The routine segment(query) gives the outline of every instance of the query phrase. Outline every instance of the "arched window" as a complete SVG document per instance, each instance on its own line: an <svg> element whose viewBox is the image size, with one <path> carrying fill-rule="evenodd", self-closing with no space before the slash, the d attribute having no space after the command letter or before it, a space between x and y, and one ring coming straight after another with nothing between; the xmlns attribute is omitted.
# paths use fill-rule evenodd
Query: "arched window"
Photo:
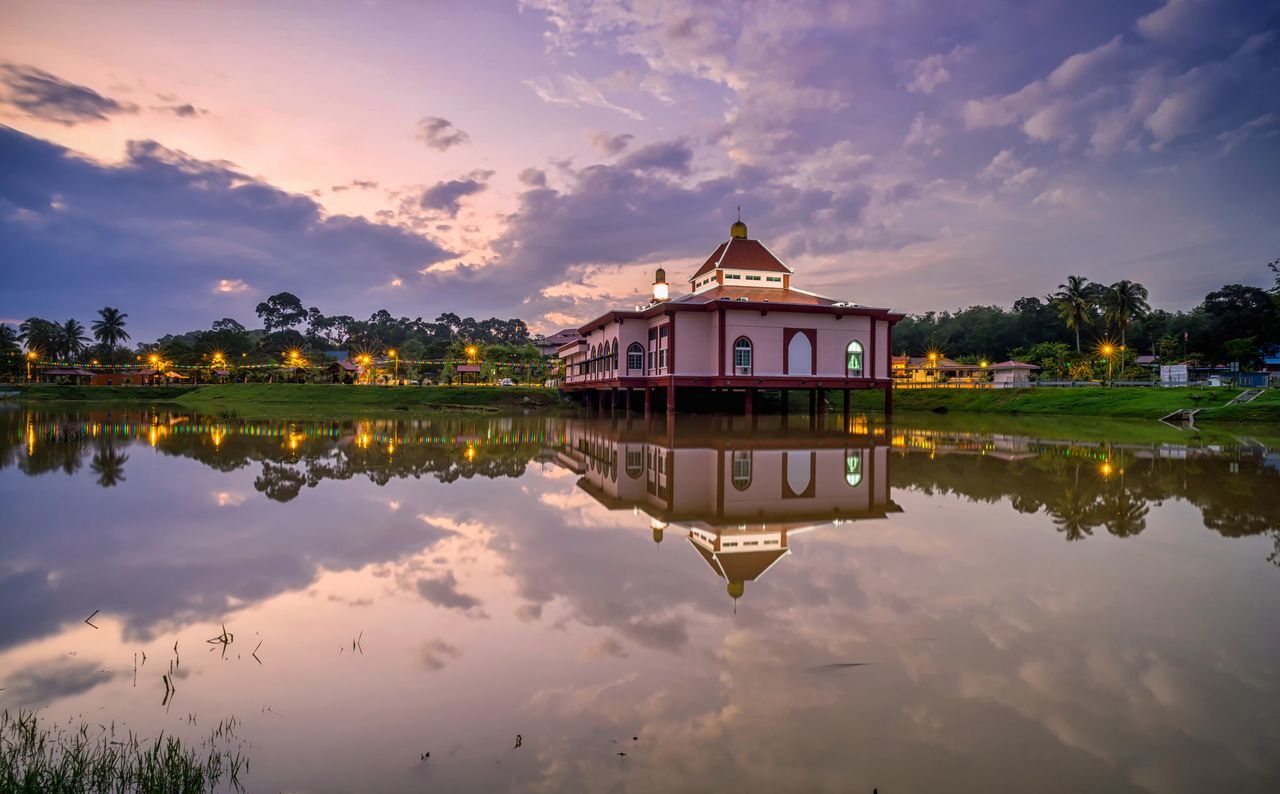
<svg viewBox="0 0 1280 794"><path fill-rule="evenodd" d="M611 348L611 356L610 369L615 375L617 372L619 363L618 340L615 338L612 343Z"/></svg>
<svg viewBox="0 0 1280 794"><path fill-rule="evenodd" d="M864 452L861 450L851 450L846 452L846 471L845 475L846 483L852 487L856 487L862 482L863 474Z"/></svg>
<svg viewBox="0 0 1280 794"><path fill-rule="evenodd" d="M627 369L629 374L632 372L642 372L644 368L644 351L642 346L637 342L633 342L627 349Z"/></svg>
<svg viewBox="0 0 1280 794"><path fill-rule="evenodd" d="M750 450L734 450L731 455L731 467L732 483L735 489L743 492L750 486L752 478L752 454Z"/></svg>
<svg viewBox="0 0 1280 794"><path fill-rule="evenodd" d="M864 362L863 347L859 341L855 340L849 343L846 349L846 369L847 377L863 377Z"/></svg>
<svg viewBox="0 0 1280 794"><path fill-rule="evenodd" d="M734 344L733 353L734 375L751 375L753 372L753 349L751 341L745 337L739 337Z"/></svg>
<svg viewBox="0 0 1280 794"><path fill-rule="evenodd" d="M633 479L638 479L643 475L645 466L643 450L627 448L625 462L625 469L627 476Z"/></svg>

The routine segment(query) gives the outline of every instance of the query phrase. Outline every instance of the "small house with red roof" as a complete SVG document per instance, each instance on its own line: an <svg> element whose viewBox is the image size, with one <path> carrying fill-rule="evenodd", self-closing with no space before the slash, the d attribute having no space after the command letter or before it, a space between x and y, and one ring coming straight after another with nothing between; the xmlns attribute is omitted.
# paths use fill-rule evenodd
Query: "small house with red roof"
<svg viewBox="0 0 1280 794"><path fill-rule="evenodd" d="M819 413L823 410L827 391L845 392L855 389L881 389L884 393L886 410L892 410L891 350L893 327L904 315L803 290L793 283L795 272L760 241L750 238L742 220L733 223L730 236L688 277L689 292L673 298L664 268L657 269L649 302L632 308L611 310L577 329L580 336L559 347L557 353L564 366L564 390L582 394L599 407L632 406L633 397L642 397L647 411L656 395L672 413L679 404L708 403L695 397L737 395L746 412L752 412L761 391L805 390Z"/></svg>

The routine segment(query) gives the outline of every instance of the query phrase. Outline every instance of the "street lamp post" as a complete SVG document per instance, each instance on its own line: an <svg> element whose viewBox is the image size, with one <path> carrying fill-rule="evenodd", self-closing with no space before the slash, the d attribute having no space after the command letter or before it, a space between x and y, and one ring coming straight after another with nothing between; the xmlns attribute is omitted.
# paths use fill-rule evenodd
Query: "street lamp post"
<svg viewBox="0 0 1280 794"><path fill-rule="evenodd" d="M32 380L31 367L33 361L37 359L38 355L36 351L32 350L27 352L26 359L26 370L28 383Z"/></svg>
<svg viewBox="0 0 1280 794"><path fill-rule="evenodd" d="M388 354L393 358L393 384L398 384L398 357L396 349L389 349Z"/></svg>
<svg viewBox="0 0 1280 794"><path fill-rule="evenodd" d="M1104 357L1106 357L1108 365L1108 376L1107 378L1108 386L1112 386L1112 373L1113 355L1115 351L1115 347L1110 343L1104 343L1101 348L1101 351Z"/></svg>

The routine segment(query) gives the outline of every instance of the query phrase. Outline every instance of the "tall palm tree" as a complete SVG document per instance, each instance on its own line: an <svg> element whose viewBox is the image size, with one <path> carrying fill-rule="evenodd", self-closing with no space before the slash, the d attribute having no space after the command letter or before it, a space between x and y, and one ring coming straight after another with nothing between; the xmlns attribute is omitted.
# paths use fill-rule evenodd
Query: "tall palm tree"
<svg viewBox="0 0 1280 794"><path fill-rule="evenodd" d="M1126 280L1120 280L1106 289L1103 295L1103 302L1108 322L1113 323L1120 330L1122 350L1125 346L1125 336L1127 327L1132 319L1139 318L1149 313L1150 307L1147 301L1149 291L1139 283Z"/></svg>
<svg viewBox="0 0 1280 794"><path fill-rule="evenodd" d="M1081 352L1080 332L1082 326L1092 323L1096 300L1096 287L1087 277L1076 275L1068 275L1066 283L1058 285L1058 291L1053 297L1061 317L1068 328L1074 330L1075 334L1077 353Z"/></svg>
<svg viewBox="0 0 1280 794"><path fill-rule="evenodd" d="M74 358L82 354L86 347L89 339L85 334L85 327L74 319L69 319L60 326L59 351L69 359Z"/></svg>
<svg viewBox="0 0 1280 794"><path fill-rule="evenodd" d="M129 339L130 335L124 330L128 314L111 307L104 307L98 311L99 318L91 323L93 336L100 342L108 354L114 350L118 344Z"/></svg>
<svg viewBox="0 0 1280 794"><path fill-rule="evenodd" d="M31 317L19 324L19 335L29 352L35 352L43 356L56 357L60 349L61 337L60 326L53 322L36 317Z"/></svg>
<svg viewBox="0 0 1280 794"><path fill-rule="evenodd" d="M6 324L0 324L0 355L16 354L20 351L19 344L20 336L13 328Z"/></svg>

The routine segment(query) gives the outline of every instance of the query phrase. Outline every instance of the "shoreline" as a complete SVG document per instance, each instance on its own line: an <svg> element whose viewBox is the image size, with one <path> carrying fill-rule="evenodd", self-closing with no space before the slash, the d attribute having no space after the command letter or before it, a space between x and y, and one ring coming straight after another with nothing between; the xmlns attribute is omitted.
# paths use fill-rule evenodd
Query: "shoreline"
<svg viewBox="0 0 1280 794"><path fill-rule="evenodd" d="M576 404L543 387L513 386L359 386L316 384L211 384L191 386L142 386L126 387L41 385L13 387L8 401L25 404L58 403L164 403L206 412L246 412L291 415L378 413L486 413L555 412L579 410ZM1204 388L1095 387L1091 388L1042 388L987 390L947 389L899 389L894 392L895 412L932 415L953 413L977 416L1088 418L1156 421L1179 409L1197 408L1196 424L1280 425L1280 389L1269 389L1250 404L1226 405L1244 390L1230 387ZM850 409L860 412L882 412L883 405L880 392L850 391ZM829 412L842 410L840 394L828 393Z"/></svg>

